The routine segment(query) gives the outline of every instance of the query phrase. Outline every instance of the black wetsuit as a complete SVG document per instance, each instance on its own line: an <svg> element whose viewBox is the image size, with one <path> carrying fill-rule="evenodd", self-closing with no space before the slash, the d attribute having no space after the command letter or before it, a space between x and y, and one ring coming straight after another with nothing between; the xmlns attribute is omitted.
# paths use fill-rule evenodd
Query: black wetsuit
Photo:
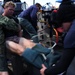
<svg viewBox="0 0 75 75"><path fill-rule="evenodd" d="M45 70L45 75L56 75L61 73L65 71L66 71L73 59L75 55L75 19L72 23L71 27L70 28L65 37L64 42L64 49L61 57L59 61L55 66L49 67L49 68Z"/></svg>

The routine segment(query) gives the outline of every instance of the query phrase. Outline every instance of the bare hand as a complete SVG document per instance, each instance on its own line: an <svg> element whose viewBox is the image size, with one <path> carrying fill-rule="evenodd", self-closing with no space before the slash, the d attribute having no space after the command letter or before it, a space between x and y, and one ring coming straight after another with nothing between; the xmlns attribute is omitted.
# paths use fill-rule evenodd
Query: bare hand
<svg viewBox="0 0 75 75"><path fill-rule="evenodd" d="M41 75L45 75L44 72L47 68L46 68L44 64L42 64L42 69L40 71Z"/></svg>
<svg viewBox="0 0 75 75"><path fill-rule="evenodd" d="M22 37L23 33L23 30L19 31L19 37Z"/></svg>

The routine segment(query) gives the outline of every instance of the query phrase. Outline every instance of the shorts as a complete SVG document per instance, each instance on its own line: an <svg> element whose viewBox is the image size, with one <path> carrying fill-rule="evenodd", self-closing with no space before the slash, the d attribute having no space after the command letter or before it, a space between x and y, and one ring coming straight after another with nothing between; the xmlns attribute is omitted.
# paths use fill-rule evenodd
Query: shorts
<svg viewBox="0 0 75 75"><path fill-rule="evenodd" d="M42 64L45 64L46 67L48 67L47 61L45 61L45 60L41 54L42 52L45 56L46 55L51 52L50 51L50 50L46 48L39 44L37 44L37 45L32 48L33 49L27 48L22 55L27 63L29 63L34 66L38 68L39 69L43 68L42 67Z"/></svg>
<svg viewBox="0 0 75 75"><path fill-rule="evenodd" d="M43 64L48 68L50 66L52 66L52 64L56 63L60 57L61 56L60 53L56 52L52 53L50 49L44 47L40 44L38 44L31 49L29 48L25 49L25 50L22 55L24 57L25 61L29 63L39 69L43 68L42 67L42 63Z"/></svg>

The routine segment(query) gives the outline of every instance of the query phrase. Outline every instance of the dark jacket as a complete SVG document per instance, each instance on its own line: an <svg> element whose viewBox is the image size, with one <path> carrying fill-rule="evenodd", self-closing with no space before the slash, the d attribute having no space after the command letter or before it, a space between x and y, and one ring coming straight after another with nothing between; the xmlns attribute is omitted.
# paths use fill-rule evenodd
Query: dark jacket
<svg viewBox="0 0 75 75"><path fill-rule="evenodd" d="M6 71L7 69L5 55L5 35L3 29L4 28L10 30L12 30L18 32L19 30L18 31L18 27L17 23L14 22L16 21L8 19L7 17L3 16L0 15L0 71Z"/></svg>
<svg viewBox="0 0 75 75"><path fill-rule="evenodd" d="M56 75L61 73L67 70L73 59L75 55L75 19L72 23L72 24L70 28L65 37L64 42L64 49L61 57L59 61L55 66L49 67L49 68L45 70L45 75ZM72 75L74 74L69 74Z"/></svg>
<svg viewBox="0 0 75 75"><path fill-rule="evenodd" d="M39 9L38 8L36 5L33 5L31 6L27 9L21 12L18 16L19 17L27 19L31 24L32 22L32 24L34 27L35 28L37 24L37 13Z"/></svg>

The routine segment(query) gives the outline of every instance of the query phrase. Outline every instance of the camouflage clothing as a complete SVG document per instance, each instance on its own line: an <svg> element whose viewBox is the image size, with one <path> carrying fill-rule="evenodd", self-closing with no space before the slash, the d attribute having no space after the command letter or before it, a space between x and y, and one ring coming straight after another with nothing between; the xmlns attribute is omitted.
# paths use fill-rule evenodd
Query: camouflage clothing
<svg viewBox="0 0 75 75"><path fill-rule="evenodd" d="M5 55L5 36L3 30L3 28L10 30L14 30L14 31L18 32L18 25L19 24L15 23L15 21L11 19L11 20L4 16L0 15L0 71L6 71L7 69L7 67Z"/></svg>

